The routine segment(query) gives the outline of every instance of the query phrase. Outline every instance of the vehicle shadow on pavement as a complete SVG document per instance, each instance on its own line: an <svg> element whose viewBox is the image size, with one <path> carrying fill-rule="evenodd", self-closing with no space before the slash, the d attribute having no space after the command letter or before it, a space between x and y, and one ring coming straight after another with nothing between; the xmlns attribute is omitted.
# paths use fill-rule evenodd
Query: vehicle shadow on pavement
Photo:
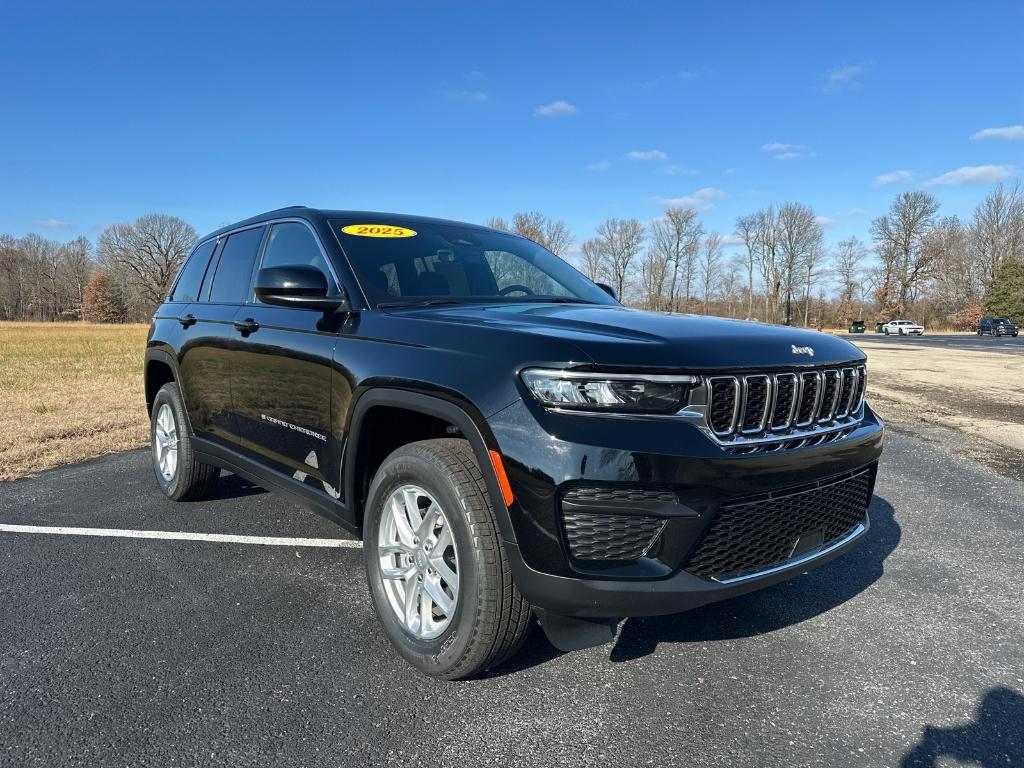
<svg viewBox="0 0 1024 768"><path fill-rule="evenodd" d="M902 533L892 507L886 500L876 495L869 510L871 526L866 538L861 544L837 559L809 573L766 589L680 614L658 617L628 619L622 626L609 658L614 662L626 662L655 652L659 643L684 643L719 641L754 636L778 630L807 620L846 602L870 586L883 575L885 559L896 549Z"/></svg>
<svg viewBox="0 0 1024 768"><path fill-rule="evenodd" d="M266 493L266 490L237 475L223 473L216 485L214 492L206 499L207 501L233 499Z"/></svg>
<svg viewBox="0 0 1024 768"><path fill-rule="evenodd" d="M979 706L974 720L966 725L947 727L925 726L920 742L901 760L901 768L930 768L947 764L950 757L960 763L992 768L996 766L1024 766L1024 695L1005 687L997 687L987 691Z"/></svg>

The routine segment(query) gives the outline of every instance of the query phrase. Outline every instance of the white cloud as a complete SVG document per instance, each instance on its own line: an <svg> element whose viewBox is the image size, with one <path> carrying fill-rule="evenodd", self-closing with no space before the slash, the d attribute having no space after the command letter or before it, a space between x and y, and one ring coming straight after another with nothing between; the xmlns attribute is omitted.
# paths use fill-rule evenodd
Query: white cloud
<svg viewBox="0 0 1024 768"><path fill-rule="evenodd" d="M486 75L484 75L481 71L477 70L471 70L463 75L464 80L477 81L486 79Z"/></svg>
<svg viewBox="0 0 1024 768"><path fill-rule="evenodd" d="M653 161L666 162L670 160L670 156L662 150L655 149L653 150L634 150L627 153L626 157L632 160L645 161Z"/></svg>
<svg viewBox="0 0 1024 768"><path fill-rule="evenodd" d="M867 65L861 62L860 64L839 66L832 69L826 75L825 83L822 88L825 93L835 93L847 89L854 89L860 87L860 78L866 71Z"/></svg>
<svg viewBox="0 0 1024 768"><path fill-rule="evenodd" d="M71 226L70 223L51 217L52 218L35 219L31 222L34 226L46 229L65 229Z"/></svg>
<svg viewBox="0 0 1024 768"><path fill-rule="evenodd" d="M884 186L908 180L914 176L913 172L906 170L898 170L876 176L872 186L879 187Z"/></svg>
<svg viewBox="0 0 1024 768"><path fill-rule="evenodd" d="M570 116L578 113L577 107L565 100L558 100L542 105L540 105L534 108L534 114L536 117L549 118Z"/></svg>
<svg viewBox="0 0 1024 768"><path fill-rule="evenodd" d="M714 208L714 201L725 196L725 192L721 189L709 187L699 189L690 195L685 195L674 198L659 198L659 203L666 206L678 206L686 208L690 208L696 211L707 211Z"/></svg>
<svg viewBox="0 0 1024 768"><path fill-rule="evenodd" d="M699 71L691 69L682 69L677 74L678 78L682 80L690 80L697 79L700 75Z"/></svg>
<svg viewBox="0 0 1024 768"><path fill-rule="evenodd" d="M738 169L734 168L728 168L723 171L723 175L731 175L736 173Z"/></svg>
<svg viewBox="0 0 1024 768"><path fill-rule="evenodd" d="M450 91L445 93L449 100L455 101L477 103L481 104L488 103L490 98L488 93L481 91L464 90L460 91Z"/></svg>
<svg viewBox="0 0 1024 768"><path fill-rule="evenodd" d="M587 165L585 170L596 172L603 172L609 169L611 164L608 160L601 160Z"/></svg>
<svg viewBox="0 0 1024 768"><path fill-rule="evenodd" d="M994 183L1004 180L1013 175L1014 170L1011 166L1001 165L983 165L979 166L964 166L923 182L925 187L941 186L953 186L968 183Z"/></svg>
<svg viewBox="0 0 1024 768"><path fill-rule="evenodd" d="M771 154L774 159L781 160L786 160L807 157L812 157L816 154L805 145L776 142L771 142L762 145L761 150Z"/></svg>
<svg viewBox="0 0 1024 768"><path fill-rule="evenodd" d="M822 227L825 228L833 226L836 222L836 219L831 217L819 215L815 217L816 222Z"/></svg>
<svg viewBox="0 0 1024 768"><path fill-rule="evenodd" d="M740 235L733 233L722 236L722 245L727 246L745 245L745 242Z"/></svg>
<svg viewBox="0 0 1024 768"><path fill-rule="evenodd" d="M986 128L973 134L970 138L973 140L992 138L1012 140L1024 140L1024 125L1013 125L1011 126Z"/></svg>

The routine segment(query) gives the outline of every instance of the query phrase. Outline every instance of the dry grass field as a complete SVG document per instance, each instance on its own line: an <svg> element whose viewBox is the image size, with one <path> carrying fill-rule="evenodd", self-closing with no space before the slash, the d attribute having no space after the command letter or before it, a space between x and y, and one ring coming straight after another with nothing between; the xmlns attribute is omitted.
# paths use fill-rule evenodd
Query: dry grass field
<svg viewBox="0 0 1024 768"><path fill-rule="evenodd" d="M0 323L0 480L6 480L103 454L146 445L148 433L143 386L143 358L147 329L146 325L99 325L79 323Z"/></svg>
<svg viewBox="0 0 1024 768"><path fill-rule="evenodd" d="M0 482L53 467L148 444L148 431L143 390L143 356L147 328L143 325L98 325L78 323L0 323ZM958 443L966 453L1003 464L1017 465L1024 449L1024 393L1009 383L1024 380L1024 357L876 342L869 337L855 341L869 354L869 396L872 403L890 424L945 443Z"/></svg>

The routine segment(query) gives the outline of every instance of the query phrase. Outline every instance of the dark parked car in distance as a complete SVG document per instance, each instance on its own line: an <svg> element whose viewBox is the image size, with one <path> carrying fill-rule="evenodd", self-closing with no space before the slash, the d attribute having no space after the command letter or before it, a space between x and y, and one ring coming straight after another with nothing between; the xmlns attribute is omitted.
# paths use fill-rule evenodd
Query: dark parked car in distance
<svg viewBox="0 0 1024 768"><path fill-rule="evenodd" d="M1019 326L1006 317L999 317L985 316L980 319L977 329L977 335L1008 336L1017 337L1019 333Z"/></svg>
<svg viewBox="0 0 1024 768"><path fill-rule="evenodd" d="M866 325L864 320L854 320L849 327L848 332L852 334L855 333L865 333Z"/></svg>
<svg viewBox="0 0 1024 768"><path fill-rule="evenodd" d="M467 678L514 655L535 615L553 645L565 651L609 641L622 617L675 613L771 585L838 557L865 537L884 427L866 402L866 356L844 339L807 330L707 317L672 316L624 308L608 287L590 281L562 259L520 236L470 224L414 216L292 207L262 214L212 233L198 242L152 320L144 362L155 478L168 498L184 501L208 496L223 469L241 475L331 519L362 540L369 594L385 634L403 658L428 674L448 679Z"/></svg>

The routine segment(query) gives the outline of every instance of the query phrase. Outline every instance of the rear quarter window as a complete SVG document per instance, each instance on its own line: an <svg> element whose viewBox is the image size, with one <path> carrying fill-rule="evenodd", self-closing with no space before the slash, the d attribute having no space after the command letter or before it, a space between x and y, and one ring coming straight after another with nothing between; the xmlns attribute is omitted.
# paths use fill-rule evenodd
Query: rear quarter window
<svg viewBox="0 0 1024 768"><path fill-rule="evenodd" d="M215 239L201 244L195 249L182 268L178 279L169 298L171 302L189 303L198 301L205 275L216 246Z"/></svg>

